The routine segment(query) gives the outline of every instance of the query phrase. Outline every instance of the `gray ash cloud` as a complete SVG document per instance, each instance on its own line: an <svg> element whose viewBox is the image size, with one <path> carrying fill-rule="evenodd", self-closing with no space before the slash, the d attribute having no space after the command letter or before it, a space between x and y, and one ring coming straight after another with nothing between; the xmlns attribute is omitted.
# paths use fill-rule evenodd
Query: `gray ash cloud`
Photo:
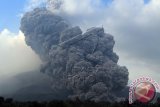
<svg viewBox="0 0 160 107"><path fill-rule="evenodd" d="M113 36L109 34L105 33L103 28L92 28L88 29L84 34L78 26L74 27L70 25L67 21L60 17L55 15L51 12L43 8L37 8L30 12L26 13L23 17L21 21L21 29L25 36L25 40L28 46L30 46L41 58L44 63L42 66L41 71L51 76L53 80L53 90L59 92L66 90L70 92L67 97L73 99L78 98L82 100L107 101L116 101L119 99L115 93L122 90L126 87L128 80L128 71L126 67L117 65L119 57L113 52L113 48L115 43Z"/></svg>

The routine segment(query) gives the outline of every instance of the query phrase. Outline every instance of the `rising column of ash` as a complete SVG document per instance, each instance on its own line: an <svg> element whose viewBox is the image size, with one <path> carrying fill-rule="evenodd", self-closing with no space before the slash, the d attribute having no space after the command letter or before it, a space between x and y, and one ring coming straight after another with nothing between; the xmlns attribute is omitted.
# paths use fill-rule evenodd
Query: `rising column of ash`
<svg viewBox="0 0 160 107"><path fill-rule="evenodd" d="M115 42L112 35L105 33L103 28L92 28L88 29L84 34L78 26L72 27L67 21L60 17L55 15L51 12L43 8L37 8L30 12L26 13L23 17L21 21L21 29L25 36L25 40L28 46L30 46L41 58L44 63L42 66L41 71L49 75L53 78L53 87L54 91L59 92L66 90L70 92L66 97L73 99L78 98L82 100L105 101L117 101L119 98L114 94L118 91L120 91L126 87L128 80L128 72L127 68L117 65L118 60L118 56L113 52L113 49Z"/></svg>

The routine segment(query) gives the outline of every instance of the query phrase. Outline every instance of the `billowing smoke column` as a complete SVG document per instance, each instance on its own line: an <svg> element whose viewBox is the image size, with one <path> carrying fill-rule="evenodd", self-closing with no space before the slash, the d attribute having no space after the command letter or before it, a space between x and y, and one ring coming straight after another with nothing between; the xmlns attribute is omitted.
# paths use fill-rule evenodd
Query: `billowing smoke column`
<svg viewBox="0 0 160 107"><path fill-rule="evenodd" d="M44 63L42 66L41 71L50 75L53 79L53 89L58 92L60 92L67 89L70 93L66 97L71 99L78 98L82 100L107 101L117 101L118 98L115 93L121 90L126 87L128 80L128 71L126 67L122 67L117 64L118 60L118 56L113 52L113 48L114 44L113 36L105 33L103 28L92 28L88 29L84 34L79 27L73 27L66 21L60 17L55 15L51 12L45 9L41 9L37 8L30 12L26 13L23 17L21 21L21 29L25 35L25 40L28 45L39 55Z"/></svg>

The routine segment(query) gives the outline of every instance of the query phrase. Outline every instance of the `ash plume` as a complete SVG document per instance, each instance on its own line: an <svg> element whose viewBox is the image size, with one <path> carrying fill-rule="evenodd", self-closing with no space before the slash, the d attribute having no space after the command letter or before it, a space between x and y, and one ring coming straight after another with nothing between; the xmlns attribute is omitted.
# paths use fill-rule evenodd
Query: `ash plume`
<svg viewBox="0 0 160 107"><path fill-rule="evenodd" d="M60 92L64 90L68 90L67 98L73 99L78 98L82 100L105 101L116 101L119 99L115 93L125 88L127 84L128 80L128 71L126 67L121 66L117 65L119 57L113 52L113 48L115 43L113 36L109 34L105 33L103 28L92 28L88 29L84 34L78 26L74 27L70 25L67 21L60 17L55 15L51 12L43 8L37 8L30 12L26 13L23 17L21 21L21 29L25 36L25 40L28 46L30 46L41 58L44 63L42 66L41 71L51 76L53 80L53 90L56 92Z"/></svg>

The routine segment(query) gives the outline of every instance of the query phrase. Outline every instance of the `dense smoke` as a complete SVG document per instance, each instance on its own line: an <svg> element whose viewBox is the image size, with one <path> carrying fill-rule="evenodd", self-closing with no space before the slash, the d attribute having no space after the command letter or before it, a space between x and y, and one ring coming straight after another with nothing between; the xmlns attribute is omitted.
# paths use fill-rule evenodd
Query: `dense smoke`
<svg viewBox="0 0 160 107"><path fill-rule="evenodd" d="M64 90L68 90L70 92L67 98L73 99L78 98L82 100L107 101L117 101L118 99L115 93L118 91L120 91L126 87L128 80L128 71L126 67L122 67L117 64L118 60L118 56L113 52L113 47L115 43L112 35L105 33L103 28L92 28L88 29L84 34L78 26L73 28L67 21L60 17L55 15L51 12L43 8L41 9L37 8L30 12L26 13L23 17L21 21L21 29L25 36L25 40L28 45L39 55L44 63L42 66L41 71L49 75L53 78L53 88L55 92L60 92Z"/></svg>

